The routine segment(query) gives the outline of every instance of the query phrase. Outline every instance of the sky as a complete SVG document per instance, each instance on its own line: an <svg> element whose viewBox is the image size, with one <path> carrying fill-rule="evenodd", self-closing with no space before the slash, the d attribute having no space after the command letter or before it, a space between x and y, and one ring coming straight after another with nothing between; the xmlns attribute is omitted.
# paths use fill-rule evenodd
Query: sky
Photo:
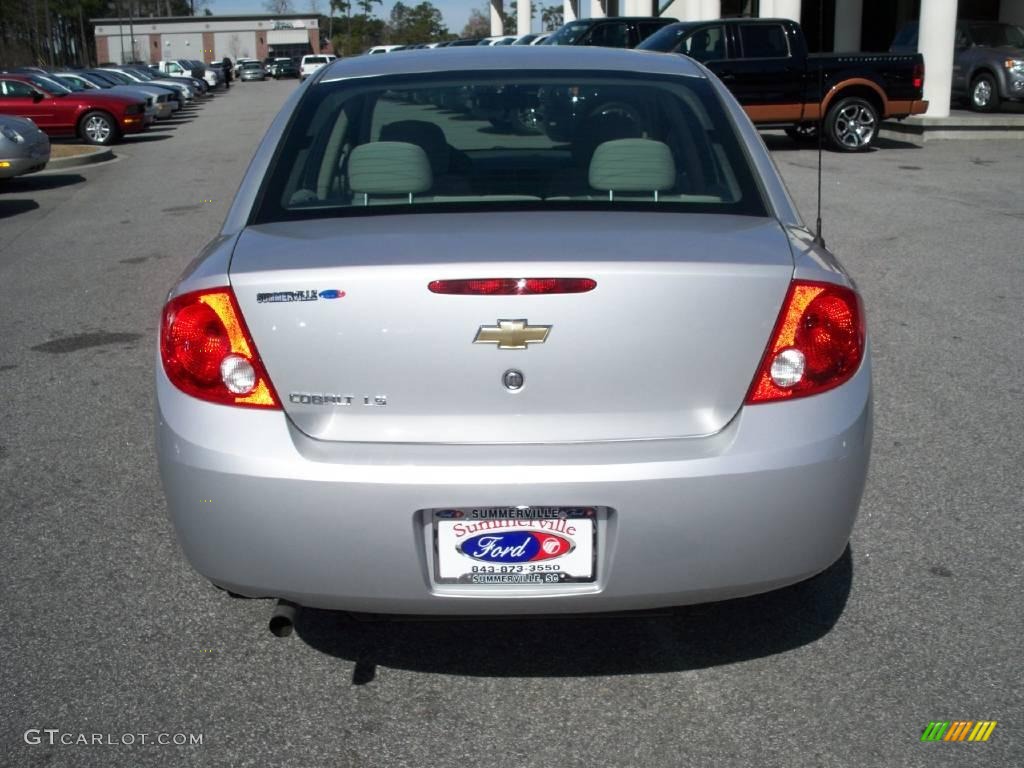
<svg viewBox="0 0 1024 768"><path fill-rule="evenodd" d="M459 34L467 22L472 8L479 8L489 19L488 0L430 0L441 11L446 25L452 33ZM230 14L267 13L261 0L210 0L209 7L214 14ZM292 0L295 12L302 13L309 11L311 1L317 3L321 13L327 13L328 0ZM395 0L383 0L383 4L377 7L374 15L387 20ZM539 7L559 3L559 0L535 0L535 6L539 8L533 22L535 31L540 31ZM504 0L507 11L515 4L516 0ZM421 0L403 0L408 5L416 5ZM506 30L510 34L514 34L516 30Z"/></svg>

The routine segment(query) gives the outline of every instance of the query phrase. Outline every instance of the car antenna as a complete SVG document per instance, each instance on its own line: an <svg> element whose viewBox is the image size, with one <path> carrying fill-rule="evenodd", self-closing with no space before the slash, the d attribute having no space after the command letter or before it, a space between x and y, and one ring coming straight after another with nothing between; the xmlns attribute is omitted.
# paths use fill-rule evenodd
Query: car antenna
<svg viewBox="0 0 1024 768"><path fill-rule="evenodd" d="M825 245L822 233L822 163L823 141L824 117L822 108L824 103L824 90L823 67L819 61L818 66L818 97L819 109L817 137L817 213L814 243L824 249ZM819 0L818 19L818 33L819 51L823 50L824 45L823 28L823 0Z"/></svg>

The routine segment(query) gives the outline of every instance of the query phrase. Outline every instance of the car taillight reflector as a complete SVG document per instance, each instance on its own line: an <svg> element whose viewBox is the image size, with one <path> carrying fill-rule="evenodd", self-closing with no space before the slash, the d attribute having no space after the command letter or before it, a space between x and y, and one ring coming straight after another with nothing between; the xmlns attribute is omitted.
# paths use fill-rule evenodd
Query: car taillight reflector
<svg viewBox="0 0 1024 768"><path fill-rule="evenodd" d="M916 89L923 89L925 71L925 67L923 63L918 63L914 65L913 74L913 87Z"/></svg>
<svg viewBox="0 0 1024 768"><path fill-rule="evenodd" d="M160 334L161 355L164 369L170 381L180 390L190 395L210 402L247 407L279 409L279 401L245 325L231 288L218 288L187 293L171 299L164 308Z"/></svg>
<svg viewBox="0 0 1024 768"><path fill-rule="evenodd" d="M428 288L432 293L460 295L533 295L579 293L591 291L596 287L596 281L586 278L482 278L472 279L435 280L428 284Z"/></svg>
<svg viewBox="0 0 1024 768"><path fill-rule="evenodd" d="M818 394L841 385L857 371L863 357L865 341L865 328L862 304L857 293L846 287L825 283L795 280L791 284L764 356L746 398L746 404L763 403Z"/></svg>

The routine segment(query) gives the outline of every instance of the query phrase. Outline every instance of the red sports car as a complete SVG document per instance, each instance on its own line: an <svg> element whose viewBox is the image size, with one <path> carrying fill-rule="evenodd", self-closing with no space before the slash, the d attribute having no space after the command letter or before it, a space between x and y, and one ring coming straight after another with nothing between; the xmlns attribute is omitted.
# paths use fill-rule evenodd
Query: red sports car
<svg viewBox="0 0 1024 768"><path fill-rule="evenodd" d="M144 117L145 103L136 97L92 91L75 94L48 76L32 74L0 74L0 114L12 115L31 119L41 129L52 137L79 137L87 143L102 145L114 143L124 134L142 132L145 128Z"/></svg>

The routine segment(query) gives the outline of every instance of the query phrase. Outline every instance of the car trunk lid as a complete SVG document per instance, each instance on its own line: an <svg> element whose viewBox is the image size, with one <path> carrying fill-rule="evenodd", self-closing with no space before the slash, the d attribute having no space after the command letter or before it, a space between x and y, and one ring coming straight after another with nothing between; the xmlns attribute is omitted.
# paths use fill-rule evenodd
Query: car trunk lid
<svg viewBox="0 0 1024 768"><path fill-rule="evenodd" d="M592 441L700 436L718 432L737 414L765 348L792 275L792 254L783 228L771 219L717 215L560 213L383 215L250 226L240 237L231 264L231 282L252 336L290 419L308 436L329 441L486 443ZM433 280L489 278L576 277L597 281L591 292L555 295L443 295L427 290ZM497 343L473 343L481 329L521 320L533 327L551 327L545 338L520 349L501 349ZM504 384L508 370L520 371L524 385L514 392Z"/></svg>

